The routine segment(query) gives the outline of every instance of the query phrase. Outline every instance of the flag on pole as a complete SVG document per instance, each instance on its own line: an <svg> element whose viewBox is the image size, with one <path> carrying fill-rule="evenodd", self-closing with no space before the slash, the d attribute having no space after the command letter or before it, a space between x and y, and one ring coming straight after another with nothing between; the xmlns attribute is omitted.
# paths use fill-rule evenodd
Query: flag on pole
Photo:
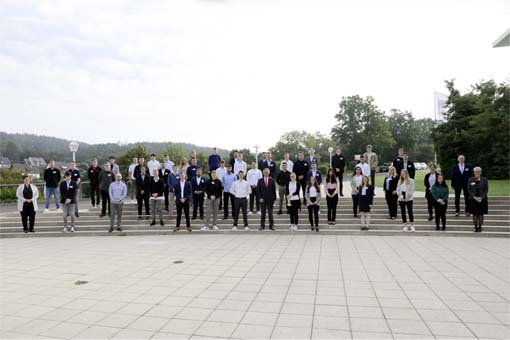
<svg viewBox="0 0 510 340"><path fill-rule="evenodd" d="M435 110L435 120L438 121L444 121L445 119L445 113L447 112L447 108L446 103L448 99L448 95L438 92L434 92Z"/></svg>

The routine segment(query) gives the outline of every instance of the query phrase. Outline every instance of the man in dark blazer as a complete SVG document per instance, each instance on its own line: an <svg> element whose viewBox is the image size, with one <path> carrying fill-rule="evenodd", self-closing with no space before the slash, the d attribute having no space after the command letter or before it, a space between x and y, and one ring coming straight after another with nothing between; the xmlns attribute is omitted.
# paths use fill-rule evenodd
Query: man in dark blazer
<svg viewBox="0 0 510 340"><path fill-rule="evenodd" d="M189 209L189 204L192 194L192 190L191 183L187 180L186 175L183 171L179 177L179 181L174 187L174 191L176 203L177 216L176 221L176 226L174 232L179 231L182 214L183 209L184 211L187 229L190 233L192 231L190 222Z"/></svg>
<svg viewBox="0 0 510 340"><path fill-rule="evenodd" d="M306 204L305 191L305 190L307 183L307 176L310 170L310 164L306 159L305 161L304 152L300 151L298 153L298 159L294 164L293 171L296 175L297 177L297 181L300 183L301 189L303 193L303 204Z"/></svg>
<svg viewBox="0 0 510 340"><path fill-rule="evenodd" d="M197 217L197 209L200 213L200 219L203 220L204 214L204 200L205 194L206 180L202 176L202 171L199 167L196 172L196 177L192 178L191 182L193 197L193 213L192 218L194 221Z"/></svg>
<svg viewBox="0 0 510 340"><path fill-rule="evenodd" d="M158 172L159 172L159 178L163 179L164 185L164 190L165 210L169 212L169 195L168 176L172 173L170 169L166 168L166 163L162 161L161 166L161 167Z"/></svg>
<svg viewBox="0 0 510 340"><path fill-rule="evenodd" d="M400 173L402 169L406 169L408 172L410 178L414 179L416 170L413 162L409 160L408 152L404 152L402 161L398 163L396 167L397 173L400 177Z"/></svg>
<svg viewBox="0 0 510 340"><path fill-rule="evenodd" d="M344 196L343 193L343 177L345 166L345 158L343 154L342 153L341 147L336 147L336 150L335 154L332 158L332 168L334 169L335 173L336 176L339 181L340 186L339 187L339 192L340 196Z"/></svg>
<svg viewBox="0 0 510 340"><path fill-rule="evenodd" d="M76 197L77 187L76 182L71 180L72 172L70 171L66 171L64 179L61 183L60 181L59 189L61 197L60 202L63 207L63 215L64 227L63 232L68 232L68 231L74 232L75 222L75 217ZM71 218L71 227L69 231L67 223L67 219L69 215Z"/></svg>
<svg viewBox="0 0 510 340"><path fill-rule="evenodd" d="M263 178L259 179L257 185L257 196L261 204L261 219L260 226L259 230L265 230L265 224L266 208L269 215L269 228L274 231L273 206L276 199L276 187L274 179L270 177L270 171L267 167L263 171Z"/></svg>
<svg viewBox="0 0 510 340"><path fill-rule="evenodd" d="M272 156L271 152L266 152L266 158L263 162L262 165L263 169L268 168L269 170L269 177L273 178L274 179L276 175L276 163L272 160Z"/></svg>
<svg viewBox="0 0 510 340"><path fill-rule="evenodd" d="M138 219L141 220L142 218L142 204L144 204L146 213L146 219L148 219L150 214L149 205L149 197L150 176L146 172L147 168L143 165L140 169L140 173L136 177L135 184L136 182L136 190L137 196L136 194L138 209Z"/></svg>
<svg viewBox="0 0 510 340"><path fill-rule="evenodd" d="M470 178L473 177L473 170L470 165L465 163L465 159L464 155L458 155L458 164L454 165L451 170L451 185L455 191L455 215L459 217L460 209L460 196L462 191L464 196L465 206L465 210L466 216L469 216L468 208L469 200L468 201L469 196L467 190L467 185Z"/></svg>

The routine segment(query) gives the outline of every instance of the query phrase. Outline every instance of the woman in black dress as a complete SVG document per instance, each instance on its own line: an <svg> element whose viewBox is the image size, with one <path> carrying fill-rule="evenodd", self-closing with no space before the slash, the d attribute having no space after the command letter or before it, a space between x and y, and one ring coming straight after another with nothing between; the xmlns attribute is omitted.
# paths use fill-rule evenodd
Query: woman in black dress
<svg viewBox="0 0 510 340"><path fill-rule="evenodd" d="M362 176L362 185L358 188L359 204L359 209L361 216L361 226L360 230L364 230L369 231L370 215L371 206L373 202L373 194L374 194L372 185L370 185L370 180L368 176Z"/></svg>
<svg viewBox="0 0 510 340"><path fill-rule="evenodd" d="M398 201L398 196L396 190L398 183L399 177L396 172L396 167L390 166L388 170L388 174L384 181L383 188L384 191L389 213L389 217L386 219L395 219L397 215Z"/></svg>
<svg viewBox="0 0 510 340"><path fill-rule="evenodd" d="M488 190L488 182L486 178L481 176L482 170L480 167L475 167L473 171L474 171L474 177L470 178L468 182L469 206L469 210L473 217L474 232L481 232L484 219L484 215L488 213L488 202L487 198Z"/></svg>

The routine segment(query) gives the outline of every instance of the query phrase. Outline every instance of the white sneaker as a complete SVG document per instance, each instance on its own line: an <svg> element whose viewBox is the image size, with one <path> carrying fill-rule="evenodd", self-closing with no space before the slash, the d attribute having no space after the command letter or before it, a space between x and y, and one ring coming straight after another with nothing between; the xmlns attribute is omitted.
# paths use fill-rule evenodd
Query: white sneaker
<svg viewBox="0 0 510 340"><path fill-rule="evenodd" d="M60 208L59 207L56 211L56 212L61 213L64 211Z"/></svg>
<svg viewBox="0 0 510 340"><path fill-rule="evenodd" d="M294 230L294 225L292 225L288 228L291 230Z"/></svg>
<svg viewBox="0 0 510 340"><path fill-rule="evenodd" d="M416 230L413 224L411 227L411 232L415 232Z"/></svg>
<svg viewBox="0 0 510 340"><path fill-rule="evenodd" d="M247 225L244 229L244 230L249 231L250 229Z"/></svg>
<svg viewBox="0 0 510 340"><path fill-rule="evenodd" d="M248 211L248 215L252 215L254 213L252 211Z"/></svg>
<svg viewBox="0 0 510 340"><path fill-rule="evenodd" d="M68 231L68 229L64 227L62 231L62 232L67 233Z"/></svg>
<svg viewBox="0 0 510 340"><path fill-rule="evenodd" d="M75 228L73 227L71 227L70 231L73 232L75 232Z"/></svg>
<svg viewBox="0 0 510 340"><path fill-rule="evenodd" d="M231 229L233 231L237 231L239 229L235 226Z"/></svg>
<svg viewBox="0 0 510 340"><path fill-rule="evenodd" d="M43 213L48 213L51 211L48 209L44 209Z"/></svg>
<svg viewBox="0 0 510 340"><path fill-rule="evenodd" d="M403 232L407 232L408 231L408 227L409 226L405 225L402 230Z"/></svg>
<svg viewBox="0 0 510 340"><path fill-rule="evenodd" d="M219 229L215 224L212 228L215 230L219 230Z"/></svg>
<svg viewBox="0 0 510 340"><path fill-rule="evenodd" d="M261 215L261 212L259 211L256 212L258 213L256 214Z"/></svg>
<svg viewBox="0 0 510 340"><path fill-rule="evenodd" d="M298 230L298 226L296 225L294 225L294 230Z"/></svg>
<svg viewBox="0 0 510 340"><path fill-rule="evenodd" d="M203 231L209 230L209 227L207 226L205 226L200 229Z"/></svg>

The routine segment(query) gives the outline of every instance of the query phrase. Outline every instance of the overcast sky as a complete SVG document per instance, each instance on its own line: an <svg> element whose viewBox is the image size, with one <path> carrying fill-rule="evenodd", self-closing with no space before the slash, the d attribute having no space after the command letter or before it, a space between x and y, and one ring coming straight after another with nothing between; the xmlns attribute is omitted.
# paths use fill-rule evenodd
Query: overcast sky
<svg viewBox="0 0 510 340"><path fill-rule="evenodd" d="M482 79L509 81L510 48L493 49L492 44L510 25L510 1L483 0L475 1L383 1L299 0L150 1L128 0L44 1L0 0L0 75L1 131L26 132L80 140L91 143L107 142L166 141L186 142L230 149L235 147L272 146L284 132L297 129L330 133L341 96L371 95L382 109L398 108L412 111L415 117L434 117L434 91L446 92L443 80L455 78L461 91Z"/></svg>

